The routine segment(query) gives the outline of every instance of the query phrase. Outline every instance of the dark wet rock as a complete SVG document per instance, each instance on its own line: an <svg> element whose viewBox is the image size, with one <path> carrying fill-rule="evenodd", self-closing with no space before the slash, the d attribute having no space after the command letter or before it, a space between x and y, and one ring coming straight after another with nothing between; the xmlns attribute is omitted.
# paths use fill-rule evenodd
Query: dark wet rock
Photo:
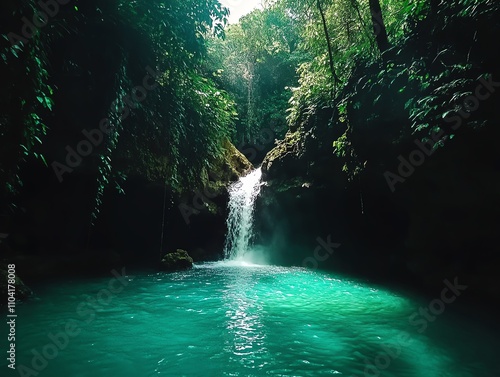
<svg viewBox="0 0 500 377"><path fill-rule="evenodd" d="M193 260L186 251L178 248L175 252L171 252L166 254L163 258L161 262L161 270L166 271L180 271L190 269L193 267Z"/></svg>
<svg viewBox="0 0 500 377"><path fill-rule="evenodd" d="M315 252L325 259L318 262L319 268L335 269L376 279L402 281L420 289L440 293L445 279L452 281L457 276L461 284L468 285L467 295L491 299L500 299L500 284L494 273L500 268L498 225L500 178L498 174L498 158L492 158L491 153L499 136L496 127L466 128L451 142L431 156L408 177L396 184L396 190L392 192L384 175L388 171L398 173L399 155L407 156L415 149L414 136L388 143L382 136L367 141L362 129L353 130L349 135L359 163L355 167L348 165L352 160L336 155L332 142L336 138L317 130L323 126L319 124L311 129L299 128L285 138L266 157L263 163L264 185L256 204L256 225L259 243L272 246L274 263L302 265L305 258L314 258ZM328 238L342 245L335 252L326 256L320 241Z"/></svg>

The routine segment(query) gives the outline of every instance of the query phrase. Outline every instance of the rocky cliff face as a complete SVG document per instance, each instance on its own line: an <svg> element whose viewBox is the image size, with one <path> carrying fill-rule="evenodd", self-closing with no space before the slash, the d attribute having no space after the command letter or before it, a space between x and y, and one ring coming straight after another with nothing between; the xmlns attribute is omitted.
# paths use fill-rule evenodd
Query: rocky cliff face
<svg viewBox="0 0 500 377"><path fill-rule="evenodd" d="M252 169L252 164L229 142L225 142L226 153L211 164L212 170L199 171L202 183L198 189L186 190L180 193L170 183L164 184L154 172L130 171L124 186L125 195L112 190L106 192L100 212L94 226L90 227L90 215L95 195L95 176L82 174L77 171L67 178L64 187L58 183L47 169L33 168L25 187L18 200L19 212L7 222L3 222L1 232L7 237L3 245L9 249L8 254L0 246L0 262L16 263L18 274L30 284L46 277L105 274L114 268L132 264L136 266L157 264L168 250L186 249L195 261L218 259L222 255L226 227L227 185ZM163 249L159 249L163 232Z"/></svg>
<svg viewBox="0 0 500 377"><path fill-rule="evenodd" d="M213 260L220 258L222 254L226 228L226 210L228 198L227 186L253 168L250 162L228 141L224 141L225 154L216 160L211 161L210 169L206 168L200 171L200 186L196 188L177 190L169 183L165 186L159 177L146 179L139 171L129 178L129 186L125 187L126 195L110 197L108 203L109 209L107 213L112 217L104 217L101 222L105 225L113 224L114 230L110 233L120 237L113 237L111 243L119 250L125 250L126 254L142 261L146 260L155 261L169 250L183 249L188 251L194 261ZM161 237L163 231L163 250L159 252ZM143 249L149 250L146 254Z"/></svg>
<svg viewBox="0 0 500 377"><path fill-rule="evenodd" d="M449 18L449 22L438 26L422 24L417 33L394 43L395 55L387 57L388 62L357 62L348 80L335 98L328 103L303 103L287 135L264 159L263 172L266 185L261 192L257 212L262 244L272 244L277 261L338 269L383 279L396 279L424 289L441 289L443 280L457 278L469 286L468 293L489 300L500 297L500 283L493 277L500 266L499 242L500 180L500 159L496 146L500 138L500 95L499 50L490 44L499 29L496 6L491 12L478 13L473 17ZM327 243L329 235L331 243L342 244L334 250ZM471 43L467 48L463 41L470 37Z"/></svg>
<svg viewBox="0 0 500 377"><path fill-rule="evenodd" d="M192 192L185 192L179 197L175 199L173 217L168 230L171 236L172 247L187 249L195 261L221 259L225 239L228 195L227 186L252 170L253 166L243 154L237 150L235 146L226 140L225 145L226 153L222 158L212 164L213 168L202 172L202 187Z"/></svg>
<svg viewBox="0 0 500 377"><path fill-rule="evenodd" d="M468 128L459 134L444 147L427 157L425 163L415 167L404 181L391 186L386 173L391 170L397 175L400 162L398 155L412 152L411 139L401 141L391 149L383 153L376 148L387 148L371 144L372 153L365 153L355 176L346 175L344 162L335 155L331 142L336 134L323 122L309 128L303 127L293 133L289 133L266 157L263 163L263 171L266 183L261 192L256 213L262 243L272 245L275 262L314 266L313 258L319 268L332 268L384 280L404 281L415 287L432 290L440 289L444 279L458 277L460 282L469 285L469 293L488 298L500 298L500 285L494 274L500 267L500 256L498 252L498 236L500 200L497 194L500 188L500 158L493 153L499 134L496 127ZM354 130L350 140L355 140L363 130ZM342 244L337 248L324 247L328 242Z"/></svg>

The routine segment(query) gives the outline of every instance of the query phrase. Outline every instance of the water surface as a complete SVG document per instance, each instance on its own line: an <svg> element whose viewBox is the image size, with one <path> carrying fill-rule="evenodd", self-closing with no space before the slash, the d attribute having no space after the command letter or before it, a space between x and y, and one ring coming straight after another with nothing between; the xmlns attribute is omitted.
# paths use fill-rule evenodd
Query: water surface
<svg viewBox="0 0 500 377"><path fill-rule="evenodd" d="M55 342L48 335L63 334L68 323L77 325L80 332L75 336L68 336L68 342L46 366L39 364L39 376L63 377L131 376L319 376L458 377L499 377L495 358L500 344L489 330L452 312L453 303L422 332L408 321L411 315L430 303L424 300L326 273L297 268L246 265L238 262L200 264L190 271L169 274L163 273L136 274L124 280L123 290L110 297L104 293L113 277L48 284L38 290L38 298L17 306L17 363L33 369L33 356ZM401 339L406 333L410 337L402 346ZM115 281L112 286L117 290L120 284ZM2 371L11 371L2 364Z"/></svg>

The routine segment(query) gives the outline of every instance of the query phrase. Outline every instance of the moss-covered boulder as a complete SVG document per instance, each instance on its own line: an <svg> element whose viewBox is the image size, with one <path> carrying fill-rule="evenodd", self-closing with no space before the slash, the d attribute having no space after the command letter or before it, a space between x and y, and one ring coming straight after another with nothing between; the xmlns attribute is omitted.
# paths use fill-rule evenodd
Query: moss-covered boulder
<svg viewBox="0 0 500 377"><path fill-rule="evenodd" d="M242 176L246 175L253 169L253 165L247 159L229 140L224 140L224 155L210 162L210 168L205 168L200 172L201 182L201 187L198 187L194 193L187 190L184 194L188 201L190 198L193 206L197 211L204 212L208 214L226 216L225 212L227 200L227 188L232 182L236 181ZM196 206L196 202L203 203L203 206Z"/></svg>
<svg viewBox="0 0 500 377"><path fill-rule="evenodd" d="M228 182L238 180L242 176L250 172L253 168L252 164L249 161L229 140L224 140L224 148L225 152L223 158L218 161L214 164L215 166L210 173L211 177L221 181Z"/></svg>
<svg viewBox="0 0 500 377"><path fill-rule="evenodd" d="M304 141L305 139L303 129L302 131L288 132L285 136L284 140L279 141L275 147L266 156L262 164L262 169L263 173L266 178L276 178L286 176L290 177L291 176L304 175L306 167L305 162L307 160L302 158L305 150Z"/></svg>
<svg viewBox="0 0 500 377"><path fill-rule="evenodd" d="M164 256L161 262L161 266L160 267L162 271L178 271L190 269L193 267L193 260L186 251L181 249L177 249L176 251L168 253Z"/></svg>

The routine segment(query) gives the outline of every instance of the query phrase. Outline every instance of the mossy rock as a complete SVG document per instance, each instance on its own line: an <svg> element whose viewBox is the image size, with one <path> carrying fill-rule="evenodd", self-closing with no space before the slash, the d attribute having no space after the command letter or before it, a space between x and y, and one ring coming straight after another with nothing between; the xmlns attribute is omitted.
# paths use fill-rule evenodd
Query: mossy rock
<svg viewBox="0 0 500 377"><path fill-rule="evenodd" d="M307 138L311 136L302 130L292 132L287 132L284 139L278 142L276 146L266 155L263 161L262 166L263 175L266 180L277 178L287 178L305 174L310 160L308 154L310 154L314 148L306 150L306 146Z"/></svg>
<svg viewBox="0 0 500 377"><path fill-rule="evenodd" d="M186 251L181 249L177 249L176 251L168 253L162 259L160 268L164 271L179 271L191 269L193 266L193 260Z"/></svg>
<svg viewBox="0 0 500 377"><path fill-rule="evenodd" d="M224 155L220 158L213 162L209 174L211 180L219 181L226 186L228 182L235 181L248 173L253 169L253 165L248 160L229 140L224 140L223 143L224 151Z"/></svg>

